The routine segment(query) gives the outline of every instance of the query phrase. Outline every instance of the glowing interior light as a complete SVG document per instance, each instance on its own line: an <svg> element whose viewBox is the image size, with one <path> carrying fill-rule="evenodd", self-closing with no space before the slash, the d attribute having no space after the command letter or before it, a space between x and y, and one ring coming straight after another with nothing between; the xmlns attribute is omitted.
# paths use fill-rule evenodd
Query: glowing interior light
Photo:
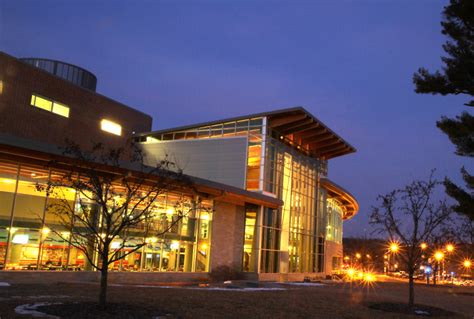
<svg viewBox="0 0 474 319"><path fill-rule="evenodd" d="M29 239L29 235L25 234L17 234L13 236L12 243L17 244L27 244Z"/></svg>
<svg viewBox="0 0 474 319"><path fill-rule="evenodd" d="M67 118L69 118L69 107L66 106L62 104L55 102L53 104L52 112L61 116L63 116Z"/></svg>
<svg viewBox="0 0 474 319"><path fill-rule="evenodd" d="M179 247L179 242L177 241L173 241L170 246L171 249L173 250L177 250Z"/></svg>
<svg viewBox="0 0 474 319"><path fill-rule="evenodd" d="M48 100L38 96L35 96L33 105L39 108L43 109L47 111L51 111L52 109L52 101ZM32 103L33 101L33 96L32 98Z"/></svg>
<svg viewBox="0 0 474 319"><path fill-rule="evenodd" d="M156 243L158 239L155 237L148 237L150 238L146 238L145 241L147 243Z"/></svg>
<svg viewBox="0 0 474 319"><path fill-rule="evenodd" d="M0 178L0 182L7 184L15 184L15 180L11 179L4 178Z"/></svg>
<svg viewBox="0 0 474 319"><path fill-rule="evenodd" d="M171 215L175 214L174 213L174 209L170 208L169 207L166 211L166 214Z"/></svg>
<svg viewBox="0 0 474 319"><path fill-rule="evenodd" d="M104 131L111 133L115 135L121 136L122 134L122 126L114 122L104 119L101 122L101 129Z"/></svg>
<svg viewBox="0 0 474 319"><path fill-rule="evenodd" d="M111 243L111 249L119 249L121 247L121 243L117 241L115 241Z"/></svg>
<svg viewBox="0 0 474 319"><path fill-rule="evenodd" d="M70 236L70 232L66 231L62 232L61 233L61 237L65 238L69 238Z"/></svg>

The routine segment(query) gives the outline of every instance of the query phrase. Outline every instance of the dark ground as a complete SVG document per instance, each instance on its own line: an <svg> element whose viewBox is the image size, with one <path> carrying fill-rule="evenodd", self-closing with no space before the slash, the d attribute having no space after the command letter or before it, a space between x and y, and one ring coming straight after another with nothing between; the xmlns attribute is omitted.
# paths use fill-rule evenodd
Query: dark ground
<svg viewBox="0 0 474 319"><path fill-rule="evenodd" d="M397 282L378 282L372 287L365 287L343 283L312 287L288 285L286 290L241 292L233 289L215 290L180 288L164 288L141 286L110 286L109 291L109 302L119 304L135 306L136 318L149 318L171 314L171 318L335 318L417 318L417 316L387 312L370 308L375 303L398 303L407 301L407 283ZM0 318L32 318L28 316L17 316L14 310L17 305L39 302L71 303L76 302L95 302L98 295L98 285L92 284L58 283L60 284L29 285L23 284L0 287ZM441 313L437 318L474 318L474 303L473 288L453 287L428 287L416 285L416 303L440 308L457 314ZM66 308L66 315L62 315L63 318L104 317L95 315L83 305L75 309ZM110 318L126 318L124 310L115 308L116 312Z"/></svg>

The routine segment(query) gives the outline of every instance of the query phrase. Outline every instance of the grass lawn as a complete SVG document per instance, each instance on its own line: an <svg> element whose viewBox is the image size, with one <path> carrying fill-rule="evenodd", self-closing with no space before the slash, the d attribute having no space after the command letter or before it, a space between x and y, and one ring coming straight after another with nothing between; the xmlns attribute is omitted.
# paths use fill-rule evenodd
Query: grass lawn
<svg viewBox="0 0 474 319"><path fill-rule="evenodd" d="M401 282L378 282L372 287L351 286L346 283L327 284L322 286L274 285L286 289L280 290L246 291L237 291L232 289L218 290L179 288L170 288L126 286L113 285L109 289L109 301L115 303L125 303L164 313L172 314L171 318L338 318L408 318L416 317L370 309L367 305L373 302L405 302L407 298L407 285ZM98 286L94 284L59 283L38 285L14 284L8 287L0 287L0 318L27 318L29 317L16 315L14 310L17 305L40 302L78 302L96 301L98 294ZM416 285L416 303L438 307L459 314L458 316L445 316L451 318L474 318L474 288L448 287L428 287Z"/></svg>

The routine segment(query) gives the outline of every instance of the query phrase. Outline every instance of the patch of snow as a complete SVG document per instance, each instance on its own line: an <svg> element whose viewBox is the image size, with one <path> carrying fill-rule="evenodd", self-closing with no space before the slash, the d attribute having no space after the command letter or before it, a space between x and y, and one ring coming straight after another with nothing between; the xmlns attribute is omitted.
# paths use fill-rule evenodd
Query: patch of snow
<svg viewBox="0 0 474 319"><path fill-rule="evenodd" d="M138 285L120 284L110 284L107 286L125 287L131 287L148 288L184 288L180 286L167 286L149 285Z"/></svg>
<svg viewBox="0 0 474 319"><path fill-rule="evenodd" d="M416 310L414 311L416 315L419 315L430 316L430 313L426 311L420 310Z"/></svg>
<svg viewBox="0 0 474 319"><path fill-rule="evenodd" d="M223 291L232 291L243 292L262 291L277 291L286 290L286 288L231 288L215 287L205 288L195 287L191 287L193 288L188 288L186 289L200 290L204 290Z"/></svg>
<svg viewBox="0 0 474 319"><path fill-rule="evenodd" d="M35 296L11 296L12 299L50 299L65 298L69 298L72 296L62 295L39 295Z"/></svg>
<svg viewBox="0 0 474 319"><path fill-rule="evenodd" d="M11 286L9 283L5 282L0 282L0 287L6 287Z"/></svg>
<svg viewBox="0 0 474 319"><path fill-rule="evenodd" d="M232 284L232 281L231 280L227 280L227 281L222 282L225 284Z"/></svg>
<svg viewBox="0 0 474 319"><path fill-rule="evenodd" d="M108 285L111 286L122 286L131 287L150 288L154 288L175 289L179 289L202 290L206 290L229 291L269 291L286 290L286 288L280 288L282 287L275 288L267 287L269 288L259 287L254 287L256 288L250 287L235 288L217 287L201 287L179 286L169 286L147 285L133 285L113 284Z"/></svg>
<svg viewBox="0 0 474 319"><path fill-rule="evenodd" d="M33 317L38 318L60 319L60 317L55 316L46 314L36 310L38 307L50 305L60 304L62 303L37 302L39 303L19 305L15 309L15 313L21 315L29 315Z"/></svg>
<svg viewBox="0 0 474 319"><path fill-rule="evenodd" d="M325 286L325 284L319 283L302 282L290 282L286 283L283 283L287 285L304 286L315 286L313 287Z"/></svg>

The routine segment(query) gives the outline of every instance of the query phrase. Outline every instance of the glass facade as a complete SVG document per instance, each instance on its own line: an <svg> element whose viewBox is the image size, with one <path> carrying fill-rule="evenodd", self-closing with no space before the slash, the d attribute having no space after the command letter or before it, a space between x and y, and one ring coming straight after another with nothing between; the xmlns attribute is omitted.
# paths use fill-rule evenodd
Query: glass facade
<svg viewBox="0 0 474 319"><path fill-rule="evenodd" d="M53 210L57 208L54 201L65 200L71 208L79 210L79 197L73 189L60 188L47 195L39 185L61 177L62 172L49 170L31 165L20 165L8 162L1 162L0 170L0 269L12 270L21 269L66 270L89 270L90 268L82 251L71 246L65 240L70 234ZM209 270L209 260L210 252L213 202L209 201L202 201L202 209L196 209L173 225L170 231L159 237L144 237L144 225L132 230L135 237L129 238L128 243L118 254L124 254L136 247L137 243L147 243L142 248L110 266L115 271L162 271L185 272L204 272ZM183 194L164 194L154 202L152 228L147 234L157 233L168 228L178 217L176 206L177 200L187 196ZM89 211L98 210L95 204L82 198L80 203L87 206ZM116 243L112 242L111 249L115 252L120 245L120 237Z"/></svg>
<svg viewBox="0 0 474 319"><path fill-rule="evenodd" d="M342 243L343 227L343 212L341 207L336 201L332 199L327 199L327 211L326 213L327 217L326 236L326 240L333 241L340 244Z"/></svg>
<svg viewBox="0 0 474 319"><path fill-rule="evenodd" d="M269 128L265 117L232 121L153 135L141 141L151 143L169 140L215 138L223 138L235 136L248 136L248 148L246 182L246 189L273 195L284 201L284 206L277 210L268 209L264 207L247 209L245 223L243 270L273 273L282 272L302 273L307 272L322 272L324 267L325 218L324 214L326 195L320 191L319 179L326 174L327 161L310 157L302 147L292 142L290 137L284 137ZM255 259L255 253L259 253L259 260Z"/></svg>

